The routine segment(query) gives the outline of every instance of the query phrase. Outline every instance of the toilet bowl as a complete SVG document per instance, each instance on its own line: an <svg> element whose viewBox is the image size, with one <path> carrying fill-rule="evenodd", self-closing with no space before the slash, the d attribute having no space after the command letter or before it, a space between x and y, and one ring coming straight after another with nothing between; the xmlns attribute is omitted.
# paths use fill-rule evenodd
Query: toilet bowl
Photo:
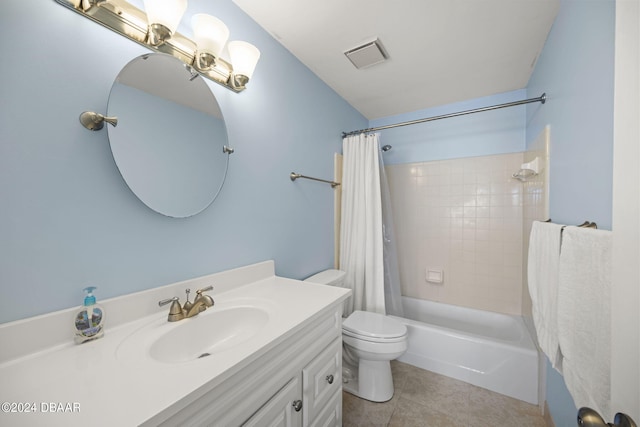
<svg viewBox="0 0 640 427"><path fill-rule="evenodd" d="M390 361L399 357L407 350L407 330L405 325L381 314L363 311L355 311L343 320L342 330L343 344L343 390L362 398L376 402L382 402L390 400L393 396L394 392ZM338 270L327 270L305 279L309 282L334 286L344 286L345 272Z"/></svg>

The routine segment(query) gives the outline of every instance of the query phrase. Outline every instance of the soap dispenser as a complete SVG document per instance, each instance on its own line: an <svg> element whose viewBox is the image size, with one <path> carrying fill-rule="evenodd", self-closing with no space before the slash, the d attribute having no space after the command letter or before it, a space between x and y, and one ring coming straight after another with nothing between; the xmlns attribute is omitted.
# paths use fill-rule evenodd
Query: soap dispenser
<svg viewBox="0 0 640 427"><path fill-rule="evenodd" d="M81 309L77 313L74 321L75 343L79 344L100 338L104 335L103 327L104 315L104 310L96 303L96 299L93 292L97 287L88 287L83 289L87 294L84 299L84 303Z"/></svg>

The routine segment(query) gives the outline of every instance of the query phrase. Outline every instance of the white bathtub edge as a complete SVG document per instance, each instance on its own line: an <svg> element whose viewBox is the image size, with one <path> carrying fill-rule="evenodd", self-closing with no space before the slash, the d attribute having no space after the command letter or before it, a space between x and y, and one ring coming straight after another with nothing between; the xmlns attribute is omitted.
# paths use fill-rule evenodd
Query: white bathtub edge
<svg viewBox="0 0 640 427"><path fill-rule="evenodd" d="M394 316L389 316L405 324L409 332L407 352L396 360L465 382L536 405L539 405L538 392L538 351L523 321L519 322L529 338L516 343L506 343L476 336L472 334L466 335L460 331L453 331L448 329ZM474 367L472 362L454 362L457 356L463 359L472 355L471 359L478 360L478 365ZM445 356L446 349L452 349L458 355ZM512 380L518 378L517 382Z"/></svg>

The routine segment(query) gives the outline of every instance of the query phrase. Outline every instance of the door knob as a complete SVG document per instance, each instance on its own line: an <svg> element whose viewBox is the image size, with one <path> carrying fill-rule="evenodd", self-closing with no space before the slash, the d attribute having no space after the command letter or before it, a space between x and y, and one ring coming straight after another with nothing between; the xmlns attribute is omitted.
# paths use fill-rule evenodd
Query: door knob
<svg viewBox="0 0 640 427"><path fill-rule="evenodd" d="M623 413L616 413L613 424L605 422L599 414L593 409L587 407L583 407L579 409L577 416L578 426L583 427L638 427L631 417Z"/></svg>
<svg viewBox="0 0 640 427"><path fill-rule="evenodd" d="M590 408L584 407L579 409L577 417L578 426L583 427L608 427L608 425L596 411Z"/></svg>

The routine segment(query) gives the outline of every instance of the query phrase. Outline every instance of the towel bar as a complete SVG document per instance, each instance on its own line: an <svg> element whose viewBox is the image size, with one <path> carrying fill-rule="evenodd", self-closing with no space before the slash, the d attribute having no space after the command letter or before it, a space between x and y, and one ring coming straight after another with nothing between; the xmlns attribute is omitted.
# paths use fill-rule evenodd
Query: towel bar
<svg viewBox="0 0 640 427"><path fill-rule="evenodd" d="M341 185L338 182L321 179L307 176L293 172L291 172L290 177L291 181L295 181L296 179L301 178L313 180L330 184L332 188L336 188L334 187Z"/></svg>
<svg viewBox="0 0 640 427"><path fill-rule="evenodd" d="M577 226L577 227L584 228L590 228L597 229L597 225L595 222L585 221L582 224L578 225ZM553 222L552 221L551 218L550 218L542 222L549 223Z"/></svg>

